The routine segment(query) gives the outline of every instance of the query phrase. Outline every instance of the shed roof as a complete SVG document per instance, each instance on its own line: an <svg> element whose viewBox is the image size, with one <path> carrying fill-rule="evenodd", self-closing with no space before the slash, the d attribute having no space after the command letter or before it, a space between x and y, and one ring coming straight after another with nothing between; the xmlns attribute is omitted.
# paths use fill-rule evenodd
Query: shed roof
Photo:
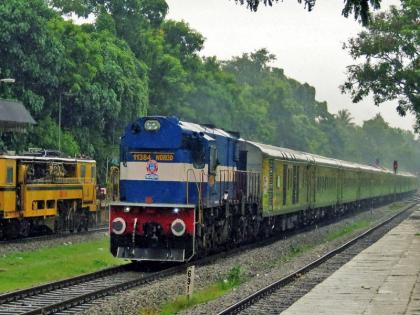
<svg viewBox="0 0 420 315"><path fill-rule="evenodd" d="M22 128L28 125L36 123L29 112L24 106L21 102L17 101L11 100L0 99L0 129L5 130L13 130Z"/></svg>

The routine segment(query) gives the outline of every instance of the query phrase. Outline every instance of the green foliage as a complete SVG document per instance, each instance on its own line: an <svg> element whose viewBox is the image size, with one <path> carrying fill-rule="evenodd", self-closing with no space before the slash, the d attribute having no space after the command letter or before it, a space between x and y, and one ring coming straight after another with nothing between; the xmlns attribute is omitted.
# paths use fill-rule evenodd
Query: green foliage
<svg viewBox="0 0 420 315"><path fill-rule="evenodd" d="M26 1L18 0L0 1L0 76L5 77L12 77L16 79L16 83L8 87L13 90L13 95L0 95L4 97L14 96L23 101L30 111L36 115L42 112L46 103L52 98L51 93L58 87L60 69L62 62L61 56L63 52L63 48L53 35L48 26L48 21L56 16L54 11L47 7L43 0Z"/></svg>
<svg viewBox="0 0 420 315"><path fill-rule="evenodd" d="M32 147L51 148L58 149L57 145L57 141L59 129L57 125L51 118L47 117L37 122L39 123L30 131L31 135L30 137L28 146ZM74 137L69 131L62 130L61 135L61 150L66 154L70 156L75 156L81 154L79 146Z"/></svg>
<svg viewBox="0 0 420 315"><path fill-rule="evenodd" d="M362 219L346 225L342 228L338 230L334 231L332 231L327 235L326 240L328 241L332 241L337 239L341 237L362 229L365 229L369 227L370 223L368 220L364 220Z"/></svg>
<svg viewBox="0 0 420 315"><path fill-rule="evenodd" d="M235 266L230 269L230 270L226 277L221 283L222 288L226 290L229 289L233 288L244 282L244 279L243 272L240 266Z"/></svg>
<svg viewBox="0 0 420 315"><path fill-rule="evenodd" d="M197 291L189 298L185 295L178 296L173 300L165 303L160 306L160 308L153 307L141 309L140 314L143 315L162 314L169 315L176 314L181 311L195 305L200 304L216 299L246 281L240 266L233 266L225 278L204 288Z"/></svg>
<svg viewBox="0 0 420 315"><path fill-rule="evenodd" d="M62 110L62 146L65 153L89 155L97 160L100 180L105 179L107 162L118 159L118 143L124 127L131 121L142 115L175 115L182 119L199 123L211 123L227 130L239 131L243 138L364 163L372 163L379 158L383 166L391 166L392 160L398 160L402 170L420 170L420 144L412 133L389 127L379 115L360 126L354 125L348 111L342 111L335 116L328 112L327 103L315 100L316 90L311 86L286 77L282 69L270 66L276 58L264 48L223 62L212 57L205 58L198 56L204 45L204 37L185 23L165 19L169 7L164 0L48 0L34 0L30 5L24 0L11 0L0 4L0 76L16 78L16 84L1 88L0 97L16 98L24 102L38 124L26 134L2 135L0 144L16 151L26 150L28 146L57 148L58 136L58 118L60 103ZM57 12L85 16L92 14L97 18L94 24L77 25L63 19ZM410 28L399 30L410 38ZM409 44L407 53L416 54Z"/></svg>
<svg viewBox="0 0 420 315"><path fill-rule="evenodd" d="M367 25L369 23L371 15L371 9L379 9L380 7L381 0L344 0L344 7L342 11L343 16L347 17L353 13L355 19L360 21L363 25ZM242 4L246 3L248 8L253 11L257 11L258 8L261 2L262 3L267 6L267 5L272 6L274 2L278 2L278 0L234 0ZM299 4L303 2L308 11L312 11L312 10L316 3L316 0L298 0Z"/></svg>
<svg viewBox="0 0 420 315"><path fill-rule="evenodd" d="M16 82L13 86L14 97L21 99L39 123L31 137L20 137L19 150L24 146L46 146L56 148L58 138L55 125L52 121L57 122L60 101L62 108L62 127L69 133L63 132L64 151L69 154L82 153L98 160L98 172L104 179L106 159L118 157L117 148L118 140L123 128L135 117L145 114L149 103L147 65L136 57L126 42L116 36L116 24L113 17L102 9L96 25L75 25L59 16L41 0L29 3L22 0L15 0L0 4L1 27L3 31L0 35L0 74L16 78ZM16 137L12 137L7 146L15 148Z"/></svg>
<svg viewBox="0 0 420 315"><path fill-rule="evenodd" d="M376 15L367 29L351 40L344 46L355 60L364 57L365 63L348 66L348 79L342 87L343 92L350 92L355 103L372 93L376 105L389 100L398 100L399 105L397 109L400 115L404 116L408 110L416 114L419 128L420 120L420 31L419 23L420 13L420 0L403 0L400 9L392 6L388 12L384 12Z"/></svg>

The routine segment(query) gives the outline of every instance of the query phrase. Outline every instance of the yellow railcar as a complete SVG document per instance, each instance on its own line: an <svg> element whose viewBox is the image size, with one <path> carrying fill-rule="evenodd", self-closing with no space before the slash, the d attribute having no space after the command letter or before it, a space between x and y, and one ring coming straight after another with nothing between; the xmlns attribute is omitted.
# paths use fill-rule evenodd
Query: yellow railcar
<svg viewBox="0 0 420 315"><path fill-rule="evenodd" d="M0 155L0 238L7 237L27 236L34 230L49 228L54 231L87 229L90 221L96 212L96 164L95 160L52 157L22 156Z"/></svg>

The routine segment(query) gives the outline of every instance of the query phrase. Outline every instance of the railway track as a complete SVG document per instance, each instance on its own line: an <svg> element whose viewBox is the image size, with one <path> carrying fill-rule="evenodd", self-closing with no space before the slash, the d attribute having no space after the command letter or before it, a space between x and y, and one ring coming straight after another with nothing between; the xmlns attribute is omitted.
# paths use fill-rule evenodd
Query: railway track
<svg viewBox="0 0 420 315"><path fill-rule="evenodd" d="M104 231L108 231L109 228L107 224L107 226L102 226L90 228L88 231L83 231L79 232L71 233L69 231L58 233L49 234L43 235L33 236L22 238L6 240L1 240L0 242L0 246L2 245L19 244L32 242L36 241L40 241L53 239L60 238L64 238L76 235L83 235Z"/></svg>
<svg viewBox="0 0 420 315"><path fill-rule="evenodd" d="M134 269L134 264L113 267L72 278L50 283L35 287L0 295L0 315L21 314L48 314L59 313L71 308L76 308L72 312L81 311L83 307L76 307L104 296L128 289L135 286L139 286L162 277L168 276L184 269L184 266L178 266L155 272L140 272Z"/></svg>
<svg viewBox="0 0 420 315"><path fill-rule="evenodd" d="M138 287L159 279L180 273L183 273L190 264L167 267L159 271L136 270L133 263L121 266L113 267L87 274L35 287L12 292L0 295L0 315L13 314L73 314L89 308L97 299L123 291L134 287ZM248 249L266 245L279 239L279 237L275 237L258 242L243 246L194 261L192 264L199 265L203 265ZM221 314L232 314L230 312Z"/></svg>
<svg viewBox="0 0 420 315"><path fill-rule="evenodd" d="M409 216L411 209L420 203L420 197L413 197L414 203L398 213L378 224L356 237L296 271L283 278L276 281L265 287L218 313L218 315L243 314L278 314L283 311L342 266L364 249L368 247L379 239L387 232Z"/></svg>

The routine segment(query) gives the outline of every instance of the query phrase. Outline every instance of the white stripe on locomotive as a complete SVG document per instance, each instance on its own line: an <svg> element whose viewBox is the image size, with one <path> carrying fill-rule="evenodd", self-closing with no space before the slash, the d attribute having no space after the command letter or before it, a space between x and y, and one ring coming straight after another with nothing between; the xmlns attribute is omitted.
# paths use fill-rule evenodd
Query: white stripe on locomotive
<svg viewBox="0 0 420 315"><path fill-rule="evenodd" d="M191 163L158 163L157 180L162 181L186 182L188 178L188 182L208 182L208 167L207 163L203 169L195 169ZM148 175L147 168L147 162L126 162L126 167L121 162L120 169L120 180L143 180L147 181L146 176ZM217 168L215 180L217 183L221 177L223 181L233 181L233 174L237 167L227 166L218 166Z"/></svg>

